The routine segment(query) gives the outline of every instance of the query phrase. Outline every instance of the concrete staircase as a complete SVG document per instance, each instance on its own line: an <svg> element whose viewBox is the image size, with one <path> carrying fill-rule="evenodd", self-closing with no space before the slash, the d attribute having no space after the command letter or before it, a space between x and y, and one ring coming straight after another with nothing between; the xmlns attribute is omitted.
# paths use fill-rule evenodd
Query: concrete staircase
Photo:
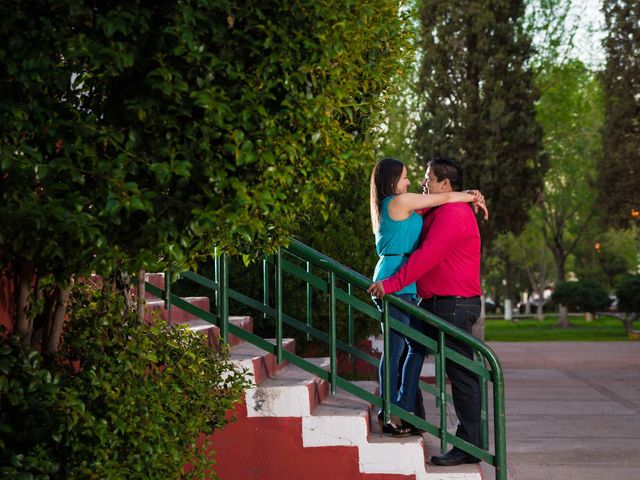
<svg viewBox="0 0 640 480"><path fill-rule="evenodd" d="M424 443L428 436L414 436L398 439L381 435L375 413L369 403L341 390L331 396L329 383L285 361L278 365L274 356L230 334L231 360L246 368L253 384L234 411L235 420L205 437L216 460L216 475L223 480L328 480L356 479L369 480L395 479L458 480L481 480L481 471L478 464L444 468L426 464L425 458L437 453L436 439L431 439L431 445ZM150 319L153 312L171 323L188 325L190 329L206 334L213 348L219 341L219 329L175 306L166 312L163 300L147 295L147 310ZM248 331L253 331L252 318L245 316L229 317L233 324ZM209 311L209 300L205 297L192 297L183 299L205 310ZM161 288L164 282L163 274L147 274L147 281ZM329 369L328 358L308 358L319 368ZM353 382L372 393L378 389L376 382ZM283 345L285 350L295 353L295 340L286 338Z"/></svg>
<svg viewBox="0 0 640 480"><path fill-rule="evenodd" d="M376 479L481 480L479 465L443 468L424 463L427 449L424 437L415 436L398 439L381 435L371 404L341 390L332 396L327 382L295 366L284 362L278 366L274 356L248 344L242 344L232 348L231 355L233 360L248 368L253 375L253 385L245 394L244 401L235 408L236 421L210 435L211 448L216 452L216 472L222 480L244 479L248 480L281 479ZM354 382L365 389L374 393L378 387L376 382ZM308 360L323 368L328 368L328 358L313 358ZM295 352L295 342L291 338L284 343L288 351ZM429 455L438 453L432 449Z"/></svg>

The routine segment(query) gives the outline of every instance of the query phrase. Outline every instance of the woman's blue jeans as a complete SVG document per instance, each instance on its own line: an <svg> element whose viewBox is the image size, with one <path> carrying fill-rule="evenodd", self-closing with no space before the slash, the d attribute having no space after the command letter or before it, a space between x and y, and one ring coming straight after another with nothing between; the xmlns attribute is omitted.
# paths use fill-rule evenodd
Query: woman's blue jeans
<svg viewBox="0 0 640 480"><path fill-rule="evenodd" d="M392 403L410 412L418 413L416 406L416 397L420 375L426 352L425 346L413 340L390 328L389 332L390 336L390 353L384 352L381 358L379 370L380 386L380 395L383 396L384 364L389 357L391 378L390 389L390 397ZM394 306L389 305L389 316L394 318L400 322L422 332L420 320ZM399 294L398 296L413 303L415 298L410 294ZM407 349L403 364L401 362L405 349Z"/></svg>

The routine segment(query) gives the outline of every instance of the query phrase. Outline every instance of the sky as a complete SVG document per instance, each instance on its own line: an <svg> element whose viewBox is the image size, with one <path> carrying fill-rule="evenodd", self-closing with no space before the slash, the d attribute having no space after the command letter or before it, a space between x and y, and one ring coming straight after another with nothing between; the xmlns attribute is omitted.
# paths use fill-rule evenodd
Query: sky
<svg viewBox="0 0 640 480"><path fill-rule="evenodd" d="M585 63L593 67L604 66L605 54L602 45L602 41L605 37L604 28L604 16L601 11L602 0L573 0L572 3L569 22L573 25L577 25L578 29L576 35L574 48L571 55L579 58Z"/></svg>

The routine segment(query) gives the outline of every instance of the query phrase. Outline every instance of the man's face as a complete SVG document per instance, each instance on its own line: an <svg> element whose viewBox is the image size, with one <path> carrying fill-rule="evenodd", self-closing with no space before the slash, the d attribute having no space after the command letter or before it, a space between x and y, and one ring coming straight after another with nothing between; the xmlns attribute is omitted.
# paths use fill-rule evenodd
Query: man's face
<svg viewBox="0 0 640 480"><path fill-rule="evenodd" d="M423 194L432 194L441 193L445 190L443 190L444 179L442 182L438 182L437 178L434 173L430 166L426 171L424 179L422 183L423 190Z"/></svg>

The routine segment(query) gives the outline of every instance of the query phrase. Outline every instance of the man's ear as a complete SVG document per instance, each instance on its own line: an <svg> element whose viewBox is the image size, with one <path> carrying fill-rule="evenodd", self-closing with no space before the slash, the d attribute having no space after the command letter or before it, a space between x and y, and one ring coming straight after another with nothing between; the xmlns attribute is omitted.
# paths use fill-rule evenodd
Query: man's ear
<svg viewBox="0 0 640 480"><path fill-rule="evenodd" d="M442 183L442 189L444 189L446 191L452 191L452 187L449 179L447 178L445 178Z"/></svg>

